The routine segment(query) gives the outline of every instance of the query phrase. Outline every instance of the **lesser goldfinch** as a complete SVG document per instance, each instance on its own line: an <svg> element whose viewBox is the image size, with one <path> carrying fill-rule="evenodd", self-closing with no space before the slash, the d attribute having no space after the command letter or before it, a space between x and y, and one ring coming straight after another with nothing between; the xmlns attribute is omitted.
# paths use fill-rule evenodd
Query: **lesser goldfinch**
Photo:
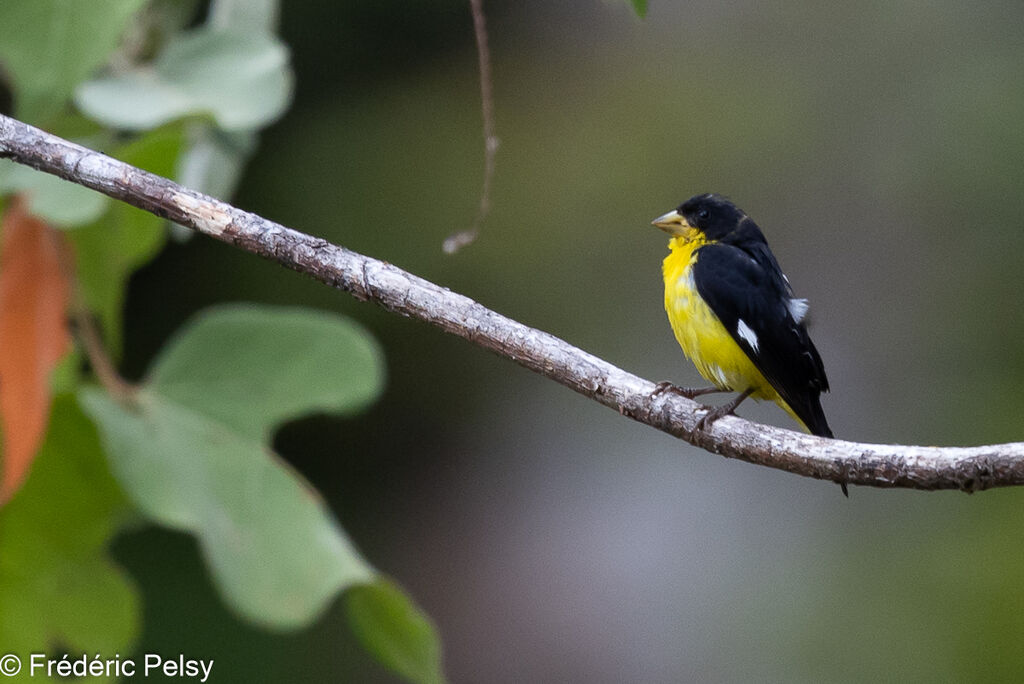
<svg viewBox="0 0 1024 684"><path fill-rule="evenodd" d="M796 298L756 222L731 202L715 193L695 196L651 223L671 235L670 253L664 260L665 307L676 339L699 373L715 387L704 389L673 388L691 398L714 391L739 391L735 400L709 411L697 425L702 428L730 413L747 397L774 401L813 435L833 437L820 404L820 394L829 389L822 361L806 329L807 300Z"/></svg>

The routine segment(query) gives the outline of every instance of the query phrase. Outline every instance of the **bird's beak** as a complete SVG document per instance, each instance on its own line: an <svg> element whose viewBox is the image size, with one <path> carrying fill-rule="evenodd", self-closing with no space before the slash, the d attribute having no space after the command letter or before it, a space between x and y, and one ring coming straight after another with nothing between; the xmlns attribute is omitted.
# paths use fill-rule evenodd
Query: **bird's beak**
<svg viewBox="0 0 1024 684"><path fill-rule="evenodd" d="M652 221L653 225L670 234L677 236L683 236L693 231L693 228L684 217L675 210L673 210L659 217Z"/></svg>

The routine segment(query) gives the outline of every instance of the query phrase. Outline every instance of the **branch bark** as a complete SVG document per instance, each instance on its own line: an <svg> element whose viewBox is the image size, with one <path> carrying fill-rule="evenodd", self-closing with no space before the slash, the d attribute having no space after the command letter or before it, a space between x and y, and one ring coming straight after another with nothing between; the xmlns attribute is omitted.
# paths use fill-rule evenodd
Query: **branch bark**
<svg viewBox="0 0 1024 684"><path fill-rule="evenodd" d="M716 454L813 478L857 485L912 488L926 490L957 489L969 492L1024 483L1024 443L961 447L884 445L831 440L764 425L729 416L715 422L707 432L694 429L704 410L699 404L670 392L654 394L655 384L623 370L552 335L511 320L470 299L383 262L283 226L52 135L11 118L0 116L0 156L67 179L278 263L366 301L372 301L392 312L425 321L530 369L631 418Z"/></svg>

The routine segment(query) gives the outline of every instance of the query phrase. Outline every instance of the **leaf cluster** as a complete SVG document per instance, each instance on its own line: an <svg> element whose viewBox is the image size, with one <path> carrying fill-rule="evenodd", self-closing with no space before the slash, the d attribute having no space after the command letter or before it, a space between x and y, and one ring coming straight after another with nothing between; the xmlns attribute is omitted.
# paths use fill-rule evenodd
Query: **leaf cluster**
<svg viewBox="0 0 1024 684"><path fill-rule="evenodd" d="M125 293L130 275L157 255L173 231L161 219L51 177L0 159L0 202L5 210L0 265L0 330L21 330L17 345L0 335L0 463L3 467L0 509L0 642L14 652L28 653L61 648L90 653L130 653L141 628L140 598L134 585L108 556L109 545L119 532L140 520L193 534L222 599L243 619L268 629L294 630L311 624L341 595L355 636L381 663L411 681L442 681L439 643L431 624L405 593L363 558L313 488L274 452L270 443L277 425L308 413L350 414L364 409L380 395L385 381L385 364L378 343L356 322L321 311L230 304L201 312L168 341L141 382L123 391L109 382L96 383L83 369L85 358L100 379L104 359L113 368L121 352ZM283 115L294 90L288 50L275 34L278 3L215 1L203 20L194 23L195 3L187 0L91 0L88 4L55 0L6 0L0 7L0 63L18 118L214 196L229 196L262 128ZM50 278L31 277L15 266L30 259L46 268ZM25 456L11 456L16 440L32 445ZM65 348L51 342L66 335L76 341ZM67 311L40 303L66 302Z"/></svg>

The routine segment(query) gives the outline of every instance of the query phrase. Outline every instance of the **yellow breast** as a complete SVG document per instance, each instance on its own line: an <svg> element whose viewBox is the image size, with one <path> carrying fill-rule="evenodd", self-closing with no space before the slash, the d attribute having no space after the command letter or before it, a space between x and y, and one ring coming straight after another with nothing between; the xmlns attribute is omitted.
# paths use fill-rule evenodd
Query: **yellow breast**
<svg viewBox="0 0 1024 684"><path fill-rule="evenodd" d="M685 241L677 236L668 243L671 251L662 264L665 287L665 308L675 336L687 357L692 361L701 375L717 387L724 390L743 391L749 388L754 390L752 396L759 399L769 399L784 405L779 396L713 312L700 297L694 282L692 266L698 258L695 252L703 243L697 241Z"/></svg>

